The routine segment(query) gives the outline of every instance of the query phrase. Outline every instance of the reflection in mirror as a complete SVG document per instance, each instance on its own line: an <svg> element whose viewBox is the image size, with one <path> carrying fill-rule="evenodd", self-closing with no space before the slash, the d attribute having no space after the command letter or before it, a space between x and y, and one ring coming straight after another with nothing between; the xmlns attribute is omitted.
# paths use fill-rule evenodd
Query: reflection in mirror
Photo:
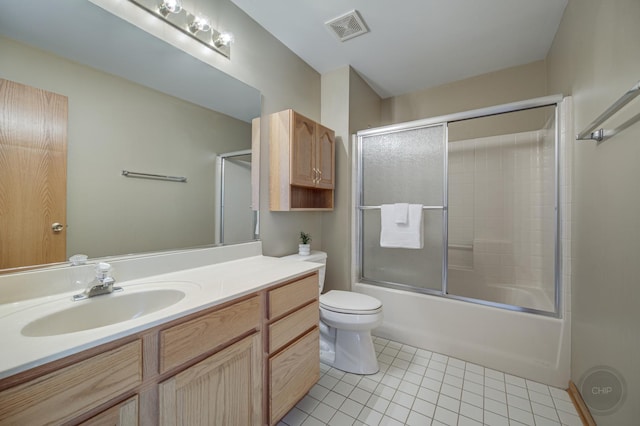
<svg viewBox="0 0 640 426"><path fill-rule="evenodd" d="M217 188L218 211L217 222L219 243L228 244L243 242L257 238L257 211L251 210L252 195L251 190L251 174L252 154L251 150L243 150L219 155L217 162L218 176L216 188ZM252 223L253 227L247 227L246 223Z"/></svg>
<svg viewBox="0 0 640 426"><path fill-rule="evenodd" d="M53 222L61 223L66 246L64 255L50 261L61 262L76 252L99 257L201 246L223 241L216 228L215 217L220 214L216 196L217 175L216 164L217 155L251 148L251 119L260 115L260 96L259 92L86 1L25 0L7 5L0 16L0 78L33 88L62 95L68 101L67 135L66 218L46 217L49 232ZM186 183L123 177L122 170L187 177ZM20 180L0 181L0 193L19 192L30 175L23 171ZM24 240L6 241L0 242L0 256L28 245ZM246 223L240 226L247 230L245 241L254 239L255 224L252 213ZM13 102L8 97L2 104L3 110L12 108ZM243 242L240 236L223 242ZM33 209L21 215L25 217L34 214ZM36 226L26 222L21 228ZM27 266L29 262L11 266Z"/></svg>

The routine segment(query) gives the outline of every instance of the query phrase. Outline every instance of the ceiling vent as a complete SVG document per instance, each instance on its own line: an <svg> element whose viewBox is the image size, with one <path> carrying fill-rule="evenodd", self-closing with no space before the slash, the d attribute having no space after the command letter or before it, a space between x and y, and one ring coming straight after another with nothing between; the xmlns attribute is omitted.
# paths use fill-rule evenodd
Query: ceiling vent
<svg viewBox="0 0 640 426"><path fill-rule="evenodd" d="M369 31L366 25L356 10L354 10L329 21L324 24L337 36L339 40L343 42L366 33Z"/></svg>

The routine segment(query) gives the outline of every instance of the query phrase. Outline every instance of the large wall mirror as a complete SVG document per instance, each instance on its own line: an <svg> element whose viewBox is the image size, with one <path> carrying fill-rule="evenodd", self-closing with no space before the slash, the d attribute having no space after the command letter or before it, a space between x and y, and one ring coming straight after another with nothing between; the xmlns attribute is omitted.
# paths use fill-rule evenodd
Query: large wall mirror
<svg viewBox="0 0 640 426"><path fill-rule="evenodd" d="M5 4L0 17L0 79L63 95L68 103L66 158L66 218L45 218L53 222L61 222L66 245L64 260L74 253L85 253L91 258L193 247L221 243L219 218L224 217L219 200L220 156L251 149L252 120L260 115L260 93L255 89L225 74L87 1L71 0L22 0ZM246 193L239 199L246 200L246 223L236 225L243 233L233 235L233 244L257 239L255 215L251 210L251 179L229 176L224 180L226 193ZM122 170L187 178L185 183L159 179L139 179L123 176ZM1 254L22 249L33 243L0 236ZM14 181L0 183L0 193L20 193L22 185ZM251 173L251 155L242 157L243 164L234 173ZM11 100L3 99L3 113L12 105ZM9 208L0 201L0 212ZM25 211L24 218L39 212ZM24 221L19 227L35 226ZM22 180L30 178L25 171Z"/></svg>

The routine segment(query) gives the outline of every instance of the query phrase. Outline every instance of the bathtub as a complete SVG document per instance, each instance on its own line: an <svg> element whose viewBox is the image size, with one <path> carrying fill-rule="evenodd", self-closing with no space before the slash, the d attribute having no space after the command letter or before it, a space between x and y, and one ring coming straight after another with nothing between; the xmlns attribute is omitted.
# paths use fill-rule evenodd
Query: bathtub
<svg viewBox="0 0 640 426"><path fill-rule="evenodd" d="M352 290L378 298L383 304L384 321L380 327L374 330L374 335L450 356L556 387L567 388L570 378L570 330L568 314L563 319L503 309L440 297L387 288L364 283L357 282L352 285Z"/></svg>
<svg viewBox="0 0 640 426"><path fill-rule="evenodd" d="M448 270L448 293L454 295L504 304L539 310L549 312L554 312L554 301L553 288L546 289L540 286L528 286L515 284L493 283L487 282L484 276L478 273L473 270L450 267Z"/></svg>

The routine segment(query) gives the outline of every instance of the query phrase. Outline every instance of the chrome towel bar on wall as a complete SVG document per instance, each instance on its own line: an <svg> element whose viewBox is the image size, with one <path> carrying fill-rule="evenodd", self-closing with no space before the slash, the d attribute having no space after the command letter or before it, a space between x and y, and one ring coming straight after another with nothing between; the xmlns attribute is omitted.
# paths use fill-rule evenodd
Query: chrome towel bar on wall
<svg viewBox="0 0 640 426"><path fill-rule="evenodd" d="M576 136L576 140L595 140L600 142L607 138L611 137L640 120L640 112L636 114L612 131L607 133L603 128L599 128L605 121L611 117L640 94L640 81L639 81L613 104L608 108L581 132Z"/></svg>
<svg viewBox="0 0 640 426"><path fill-rule="evenodd" d="M187 178L185 177L154 174L147 173L135 172L124 170L122 170L122 175L126 177L148 179L163 180L175 182L187 182Z"/></svg>

